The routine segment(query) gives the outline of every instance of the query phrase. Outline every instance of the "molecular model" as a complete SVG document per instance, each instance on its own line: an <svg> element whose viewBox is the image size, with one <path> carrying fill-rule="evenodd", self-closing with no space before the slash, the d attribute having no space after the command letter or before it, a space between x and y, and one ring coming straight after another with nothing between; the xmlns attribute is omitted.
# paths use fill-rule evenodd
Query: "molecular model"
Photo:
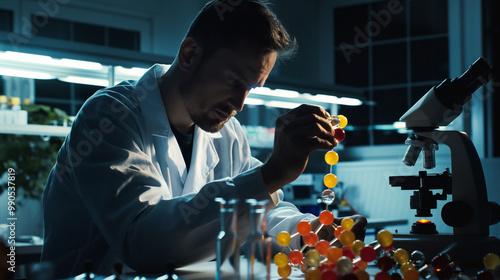
<svg viewBox="0 0 500 280"><path fill-rule="evenodd" d="M368 245L360 240L352 241L351 234L339 238L342 244L342 248L333 245L329 242L324 240L309 240L306 245L310 248L304 255L302 250L293 250L287 255L281 252L275 255L274 262L278 267L278 274L284 279L291 275L292 268L299 268L304 274L304 278L310 280L368 280L372 279L379 280L403 280L436 279L443 280L447 279L468 280L472 279L463 273L458 265L454 263L445 251L432 258L431 262L426 265L424 253L416 250L409 254L404 248L394 249L393 236L388 230L382 230L377 235L375 241ZM494 253L489 253L483 258L484 270L478 272L474 279L481 280L495 280L500 279L500 257ZM291 235L286 232L281 232L277 237L278 243L282 246L288 246L291 240ZM301 222L297 227L306 242L305 231L311 227L307 222ZM373 264L374 270L369 275L366 270L369 264ZM345 229L341 232L351 232Z"/></svg>
<svg viewBox="0 0 500 280"><path fill-rule="evenodd" d="M367 245L362 240L356 240L355 234L351 231L354 221L350 218L344 218L339 226L334 223L334 214L327 209L335 199L335 194L331 189L335 187L338 181L337 177L333 172L333 166L339 161L339 155L332 150L325 153L325 162L330 165L330 173L326 174L323 181L327 189L322 192L322 200L326 205L326 209L321 212L319 216L320 226L313 231L312 226L309 221L301 221L296 225L297 232L293 234L283 231L276 236L277 243L282 247L282 251L274 256L273 260L277 267L279 276L286 280L291 274L293 269L300 269L304 274L304 278L308 280L413 280L436 278L440 280L449 279L469 280L470 278L463 274L460 269L450 258L445 251L434 257L430 263L426 264L424 254L417 250L410 254L403 248L394 249L393 234L386 230L382 230L377 233L375 241ZM493 252L484 257L483 261L485 269L477 273L476 280L495 280L500 279L500 258ZM334 137L339 143L346 137L343 129L347 124L347 118L340 115L330 119L335 132ZM332 241L319 240L318 233L323 227L333 227L335 236ZM292 250L289 245L292 239L297 236L301 237L304 245L300 250ZM375 269L370 275L366 270L370 263ZM290 250L289 254L282 253L285 246Z"/></svg>

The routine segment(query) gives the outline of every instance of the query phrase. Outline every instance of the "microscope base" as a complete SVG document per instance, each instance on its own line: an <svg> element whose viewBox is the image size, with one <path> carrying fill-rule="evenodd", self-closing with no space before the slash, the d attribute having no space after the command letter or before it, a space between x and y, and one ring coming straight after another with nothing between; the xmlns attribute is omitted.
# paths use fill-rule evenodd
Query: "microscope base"
<svg viewBox="0 0 500 280"><path fill-rule="evenodd" d="M426 258L426 263L430 262L435 256L454 243L457 244L447 252L453 262L457 264L463 269L484 269L483 259L486 254L491 253L500 254L500 239L490 236L460 236L449 234L394 234L394 249L401 248L406 250L411 254L415 249L423 252Z"/></svg>

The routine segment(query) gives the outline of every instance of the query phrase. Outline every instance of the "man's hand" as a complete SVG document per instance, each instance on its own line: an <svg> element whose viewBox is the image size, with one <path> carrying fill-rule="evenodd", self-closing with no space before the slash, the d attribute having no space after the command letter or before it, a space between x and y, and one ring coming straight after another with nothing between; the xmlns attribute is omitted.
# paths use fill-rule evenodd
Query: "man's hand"
<svg viewBox="0 0 500 280"><path fill-rule="evenodd" d="M332 126L328 119L330 114L320 107L309 105L302 105L281 116L277 119L275 131L274 148L270 158L262 167L262 174L268 189L269 193L273 193L287 184L293 181L301 175L307 164L309 155L316 150L331 150L337 145L337 141L333 137L334 131Z"/></svg>
<svg viewBox="0 0 500 280"><path fill-rule="evenodd" d="M334 223L336 226L340 226L343 219L346 218L351 218L355 222L351 230L355 235L357 240L363 241L365 236L367 222L366 218L360 215L355 215L339 218L334 218ZM318 233L319 240L325 240L330 241L335 239L334 231L333 227L329 226L324 226ZM319 218L310 221L313 230L317 228L321 225Z"/></svg>

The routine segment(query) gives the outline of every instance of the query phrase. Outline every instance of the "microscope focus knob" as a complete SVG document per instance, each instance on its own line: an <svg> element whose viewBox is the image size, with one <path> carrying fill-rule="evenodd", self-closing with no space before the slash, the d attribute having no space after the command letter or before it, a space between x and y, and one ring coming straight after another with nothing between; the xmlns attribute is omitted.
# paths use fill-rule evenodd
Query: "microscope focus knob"
<svg viewBox="0 0 500 280"><path fill-rule="evenodd" d="M445 204L442 209L441 214L443 220L448 226L455 227L460 227L468 225L472 220L473 216L472 215L472 210L470 206L466 202L462 201L452 201Z"/></svg>

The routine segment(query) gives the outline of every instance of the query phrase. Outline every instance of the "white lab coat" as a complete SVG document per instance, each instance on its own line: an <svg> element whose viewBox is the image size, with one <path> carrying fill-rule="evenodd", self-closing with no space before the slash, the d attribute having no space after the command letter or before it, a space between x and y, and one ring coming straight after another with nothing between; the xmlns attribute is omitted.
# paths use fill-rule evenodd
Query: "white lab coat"
<svg viewBox="0 0 500 280"><path fill-rule="evenodd" d="M165 66L155 65L138 81L125 81L116 86L99 91L86 102L80 111L58 155L56 163L49 176L43 198L44 216L44 244L41 261L50 261L55 265L56 277L68 277L82 272L86 260L92 260L95 273L109 275L115 262L123 262L132 269L143 272L165 272L167 265L182 266L215 258L216 238L219 228L219 205L214 200L215 196L232 197L242 200L249 198L268 199L278 206L269 211L266 218L269 233L274 237L282 230L293 232L297 223L301 220L315 218L309 214L301 214L293 204L281 201L277 193L270 195L266 190L260 171L260 162L251 156L249 145L237 120L232 117L219 133L209 133L195 127L191 167L187 169L177 142L169 124L156 80L166 72ZM239 224L244 226L246 216L243 210L239 215ZM297 248L300 241L295 237L291 246ZM280 249L278 244L274 244L275 249Z"/></svg>

